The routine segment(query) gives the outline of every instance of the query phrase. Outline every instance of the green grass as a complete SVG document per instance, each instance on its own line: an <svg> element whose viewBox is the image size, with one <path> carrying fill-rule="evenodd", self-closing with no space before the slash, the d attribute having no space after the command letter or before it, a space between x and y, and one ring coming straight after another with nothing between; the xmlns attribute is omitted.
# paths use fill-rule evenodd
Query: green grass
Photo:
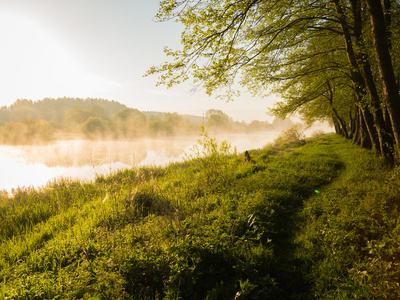
<svg viewBox="0 0 400 300"><path fill-rule="evenodd" d="M248 163L241 154L237 154L226 144L219 146L207 135L198 143L208 156L200 158L200 147L191 160L165 167L151 167L122 171L109 177L100 177L90 184L61 180L40 190L18 189L12 197L0 193L0 299L380 299L395 299L400 297L400 234L398 206L400 202L400 168L389 169L376 159L370 151L362 150L338 136L328 135L301 142L249 151L252 161Z"/></svg>

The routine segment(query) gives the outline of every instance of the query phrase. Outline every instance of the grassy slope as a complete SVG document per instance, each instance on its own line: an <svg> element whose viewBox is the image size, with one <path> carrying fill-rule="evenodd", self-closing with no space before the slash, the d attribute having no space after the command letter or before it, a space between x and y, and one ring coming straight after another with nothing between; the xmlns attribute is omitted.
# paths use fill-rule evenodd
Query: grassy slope
<svg viewBox="0 0 400 300"><path fill-rule="evenodd" d="M375 158L370 151L357 148L348 141L343 141L337 137L333 140L320 140L316 142L327 149L333 148L344 164L344 168L340 176L329 185L321 189L321 193L307 200L300 214L304 224L296 239L300 246L297 254L309 263L314 284L315 296L322 299L400 299L400 217L399 213L400 197L400 167L390 170Z"/></svg>
<svg viewBox="0 0 400 300"><path fill-rule="evenodd" d="M217 148L212 139L205 137L202 143L212 155L206 159L197 159L165 168L149 168L125 171L108 178L99 178L92 184L63 181L55 183L40 191L20 190L12 199L0 194L0 299L72 299L76 298L109 299L271 299L342 299L399 297L400 247L398 205L400 201L400 169L388 170L369 153L334 135L307 141L306 146L273 148L250 151L253 162L245 162L242 156L226 155L228 148Z"/></svg>

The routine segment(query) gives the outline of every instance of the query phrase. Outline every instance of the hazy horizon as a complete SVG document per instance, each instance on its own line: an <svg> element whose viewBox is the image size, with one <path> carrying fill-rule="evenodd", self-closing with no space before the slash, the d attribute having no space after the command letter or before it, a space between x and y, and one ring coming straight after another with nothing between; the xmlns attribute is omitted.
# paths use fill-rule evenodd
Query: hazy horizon
<svg viewBox="0 0 400 300"><path fill-rule="evenodd" d="M0 6L0 35L2 42L0 49L0 79L4 88L0 91L0 106L9 105L18 99L26 99L36 101L48 97L56 98L60 97L99 98L118 101L130 107L145 111L177 112L181 114L201 115L209 109L221 109L235 120L248 122L252 120L271 121L272 117L266 115L267 109L278 99L273 97L264 99L254 98L246 94L229 103L208 96L202 91L190 92L192 85L186 84L169 89L163 86L156 88L157 76L142 77L151 66L160 64L166 60L163 50L165 46L176 49L180 47L181 25L173 22L159 23L152 20L157 11L159 1L119 0L114 1L96 0L77 1L23 0L2 0Z"/></svg>

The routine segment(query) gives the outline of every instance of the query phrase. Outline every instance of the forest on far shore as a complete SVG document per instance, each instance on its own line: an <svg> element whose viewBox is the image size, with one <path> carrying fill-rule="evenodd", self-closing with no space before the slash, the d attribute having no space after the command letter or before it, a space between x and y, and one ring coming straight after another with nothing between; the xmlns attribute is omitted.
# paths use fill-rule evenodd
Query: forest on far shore
<svg viewBox="0 0 400 300"><path fill-rule="evenodd" d="M128 107L118 102L101 99L88 98L84 99L78 98L47 98L37 101L20 99L10 106L1 106L0 111L0 144L16 145L48 142L63 139L128 139L144 137L151 137L198 134L200 125L204 125L210 133L227 132L237 133L274 130L278 129L286 129L292 126L293 122L289 119L282 120L277 118L272 122L254 120L250 123L234 121L226 114L220 110L212 109L208 110L204 116L183 115L176 113L150 112L142 112L136 109Z"/></svg>

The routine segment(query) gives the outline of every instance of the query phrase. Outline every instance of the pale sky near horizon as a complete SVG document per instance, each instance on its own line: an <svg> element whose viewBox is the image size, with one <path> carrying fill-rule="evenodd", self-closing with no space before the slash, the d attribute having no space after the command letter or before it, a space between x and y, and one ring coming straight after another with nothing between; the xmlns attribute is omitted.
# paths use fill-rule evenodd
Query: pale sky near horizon
<svg viewBox="0 0 400 300"><path fill-rule="evenodd" d="M179 46L181 25L172 22L162 23L154 22L153 17L157 11L159 0L0 0L0 106L12 104L16 99L30 99L36 101L48 97L56 98L61 97L100 98L117 101L130 107L145 111L151 110L156 111L185 113L201 115L208 109L220 109L235 120L248 122L252 120L273 120L270 116L266 115L267 107L271 107L278 98L260 99L245 95L229 103L205 95L203 91L191 93L189 84L168 89L164 86L156 87L157 76L143 77L144 73L153 65L159 65L167 60L163 51L165 45L175 49Z"/></svg>

